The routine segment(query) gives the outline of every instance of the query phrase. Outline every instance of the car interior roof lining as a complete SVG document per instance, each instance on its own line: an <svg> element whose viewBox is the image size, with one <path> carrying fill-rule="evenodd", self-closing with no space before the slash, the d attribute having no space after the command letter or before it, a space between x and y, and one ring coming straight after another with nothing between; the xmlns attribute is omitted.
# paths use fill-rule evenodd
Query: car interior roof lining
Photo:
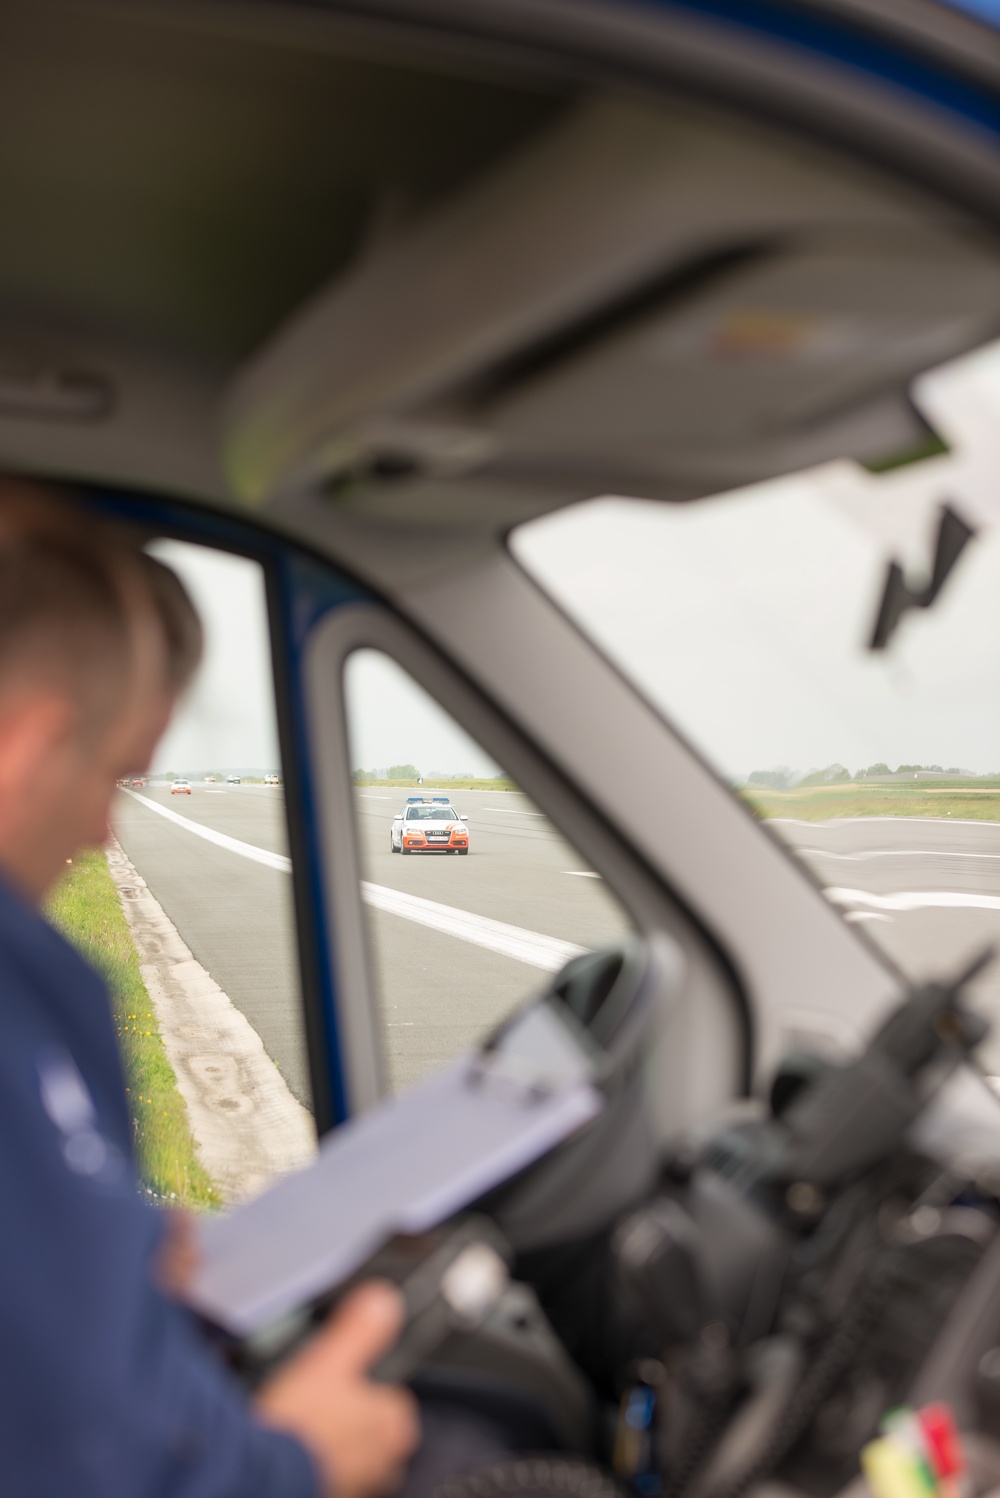
<svg viewBox="0 0 1000 1498"><path fill-rule="evenodd" d="M480 0L310 5L196 3L124 5L118 0L10 0L3 20L0 179L10 211L0 257L0 451L9 468L162 487L191 497L230 502L241 397L293 327L360 279L504 171L592 113L652 109L637 97L601 98L599 39L610 40L604 77L649 53L646 84L697 56L698 30L673 26L681 7L610 6L566 0ZM699 479L624 459L631 449L574 455L498 443L468 420L477 400L481 408L583 363L692 275L761 248L737 223L687 257L660 257L655 243L641 265L610 254L588 294L556 304L549 289L506 345L471 327L478 357L449 372L413 422L404 402L376 398L349 431L339 420L329 366L321 370L322 428L254 494L303 515L286 477L312 478L318 440L321 477L340 460L348 484L333 496L346 512L363 508L375 526L469 527L490 531L620 481L675 500L699 492ZM805 0L797 9L877 30L911 52L932 37L944 47L944 65L973 76L971 39L984 28L927 0L878 0L862 14L853 0ZM695 88L716 68L723 93L740 73L721 38ZM87 388L112 390L108 413L99 418L69 409ZM301 396L310 371L281 371L290 402ZM225 468L217 449L223 410L229 411ZM233 397L231 376L252 350L254 355ZM660 52L640 44L656 32ZM400 107L413 128L398 129Z"/></svg>

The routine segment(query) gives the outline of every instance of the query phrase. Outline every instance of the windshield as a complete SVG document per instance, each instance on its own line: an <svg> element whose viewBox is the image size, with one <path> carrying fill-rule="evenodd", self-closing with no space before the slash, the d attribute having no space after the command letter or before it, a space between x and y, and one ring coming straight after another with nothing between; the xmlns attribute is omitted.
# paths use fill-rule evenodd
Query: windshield
<svg viewBox="0 0 1000 1498"><path fill-rule="evenodd" d="M806 865L844 919L865 929L905 971L918 978L947 970L993 940L1000 920L1000 384L1000 343L921 377L911 394L944 438L932 456L875 474L852 461L839 461L686 505L607 496L526 524L511 538L514 554Z"/></svg>
<svg viewBox="0 0 1000 1498"><path fill-rule="evenodd" d="M454 820L458 819L455 809L449 805L410 806L406 813L406 820L427 821Z"/></svg>

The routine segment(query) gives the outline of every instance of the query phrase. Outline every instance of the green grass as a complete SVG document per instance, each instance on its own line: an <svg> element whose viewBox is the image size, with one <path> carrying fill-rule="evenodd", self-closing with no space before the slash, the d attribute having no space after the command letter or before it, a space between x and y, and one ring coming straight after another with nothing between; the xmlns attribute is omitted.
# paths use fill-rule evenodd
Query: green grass
<svg viewBox="0 0 1000 1498"><path fill-rule="evenodd" d="M960 783L909 784L898 782L891 784L858 783L777 791L743 787L739 793L761 819L784 817L807 821L824 821L837 818L880 817L954 818L1000 822L1000 785L994 776L959 789Z"/></svg>
<svg viewBox="0 0 1000 1498"><path fill-rule="evenodd" d="M48 902L47 916L107 981L111 995L113 1015L122 1053L139 1171L144 1185L154 1195L170 1203L196 1209L217 1206L221 1200L197 1153L184 1101L178 1090L175 1074L165 1052L153 1006L141 976L138 955L102 851L94 850L78 855Z"/></svg>
<svg viewBox="0 0 1000 1498"><path fill-rule="evenodd" d="M862 466L872 473L877 474L892 471L901 467L925 461L930 458L948 453L950 449L934 431L929 431L911 446L876 459L872 459L863 462Z"/></svg>

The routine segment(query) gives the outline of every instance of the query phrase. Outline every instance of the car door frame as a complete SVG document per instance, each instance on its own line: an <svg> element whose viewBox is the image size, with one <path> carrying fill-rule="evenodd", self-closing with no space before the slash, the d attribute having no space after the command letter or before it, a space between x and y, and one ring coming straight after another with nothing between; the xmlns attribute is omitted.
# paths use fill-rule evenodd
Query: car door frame
<svg viewBox="0 0 1000 1498"><path fill-rule="evenodd" d="M514 719L498 708L428 635L331 558L261 520L129 488L81 484L76 491L81 502L125 523L145 539L165 536L252 559L263 568L270 625L275 699L284 785L305 1034L317 1130L321 1134L386 1095L378 1003L361 884L343 684L343 663L356 648L386 651L503 764L605 880L641 930L667 932L679 943L687 960L686 992L670 1019L669 1055L658 1105L664 1134L696 1115L709 1116L735 1093L747 1091L753 1064L748 1002L736 963L708 927L636 852L596 801L584 796Z"/></svg>
<svg viewBox="0 0 1000 1498"><path fill-rule="evenodd" d="M339 608L319 622L308 643L304 662L310 759L314 767L317 825L323 829L327 925L341 934L335 946L342 1048L350 1111L364 1110L386 1094L380 1012L369 926L359 898L364 872L353 800L349 726L343 679L346 662L356 650L382 651L407 672L514 780L603 879L641 932L666 932L681 946L687 961L687 989L676 1008L684 1009L687 1055L683 1066L671 1064L663 1077L660 1124L665 1133L697 1114L706 1116L749 1085L753 1061L748 1004L736 967L713 933L640 856L596 801L581 794L554 756L543 753L522 724L501 710L430 638L388 605L372 598ZM671 1046L679 1062L681 1047Z"/></svg>

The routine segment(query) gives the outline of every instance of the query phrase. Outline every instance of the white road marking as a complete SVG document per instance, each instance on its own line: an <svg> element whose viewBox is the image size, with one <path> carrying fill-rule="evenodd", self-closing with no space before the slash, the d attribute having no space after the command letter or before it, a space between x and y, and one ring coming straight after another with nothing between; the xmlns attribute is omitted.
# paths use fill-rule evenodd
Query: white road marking
<svg viewBox="0 0 1000 1498"><path fill-rule="evenodd" d="M761 825L766 826L771 823L806 827L831 829L860 824L893 822L924 825L931 823L949 826L959 825L996 828L1000 828L1000 822L983 819L942 817L913 817L889 815L835 818L817 822L788 817L765 818L761 819Z"/></svg>
<svg viewBox="0 0 1000 1498"><path fill-rule="evenodd" d="M556 972L571 958L582 954L588 949L569 942L389 888L362 881L362 895L366 902L379 909L545 971ZM154 812L191 833L244 858L287 873L291 873L291 861L287 856L270 852L205 826L129 789L128 794Z"/></svg>
<svg viewBox="0 0 1000 1498"><path fill-rule="evenodd" d="M545 814L526 811L510 808L501 808L484 806L482 809L497 812L501 812L507 814L544 818Z"/></svg>
<svg viewBox="0 0 1000 1498"><path fill-rule="evenodd" d="M839 888L825 888L824 895L835 904L866 907L878 911L908 912L930 908L967 908L1000 910L1000 896L944 891L927 891L901 892L885 895L880 895L858 890Z"/></svg>
<svg viewBox="0 0 1000 1498"><path fill-rule="evenodd" d="M856 923L861 922L890 922L891 918L887 915L871 911L852 910L847 912L843 918L848 922Z"/></svg>
<svg viewBox="0 0 1000 1498"><path fill-rule="evenodd" d="M874 858L912 856L944 858L987 859L1000 859L1000 853L967 852L943 850L916 850L908 849L890 850L871 850L853 854L838 853L823 849L799 847L794 851L803 854L848 861L862 860Z"/></svg>
<svg viewBox="0 0 1000 1498"><path fill-rule="evenodd" d="M570 871L564 871L568 876L579 877L586 877L598 879L602 877L594 871L584 871L572 870Z"/></svg>
<svg viewBox="0 0 1000 1498"><path fill-rule="evenodd" d="M269 851L230 836L184 816L153 800L129 789L125 792L154 812L199 837L222 848L255 862L287 873L291 873L291 860L285 855Z"/></svg>
<svg viewBox="0 0 1000 1498"><path fill-rule="evenodd" d="M418 923L528 965L552 972L557 971L570 959L583 954L588 949L569 942L385 887L363 882L362 893L366 901L376 908Z"/></svg>

